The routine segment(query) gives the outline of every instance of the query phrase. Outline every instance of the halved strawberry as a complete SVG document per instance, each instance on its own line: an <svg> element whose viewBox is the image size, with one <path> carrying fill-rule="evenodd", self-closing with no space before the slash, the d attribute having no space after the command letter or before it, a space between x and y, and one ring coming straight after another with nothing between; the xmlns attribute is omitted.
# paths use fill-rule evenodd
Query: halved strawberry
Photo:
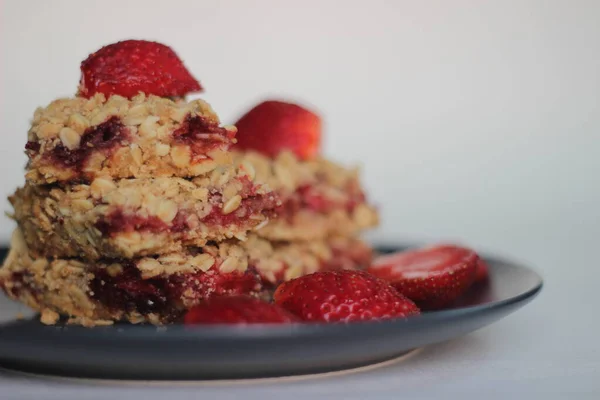
<svg viewBox="0 0 600 400"><path fill-rule="evenodd" d="M85 97L91 97L97 93L102 93L107 97L114 94L129 98L133 97L140 92L165 97L182 97L189 93L202 91L200 84L187 70L178 56L171 48L159 43L141 40L127 40L105 46L93 53L81 63L81 78L78 95Z"/></svg>
<svg viewBox="0 0 600 400"><path fill-rule="evenodd" d="M299 321L296 317L285 310L274 304L271 304L249 296L216 296L207 300L192 308L184 315L184 324L227 324L290 323Z"/></svg>
<svg viewBox="0 0 600 400"><path fill-rule="evenodd" d="M403 318L419 314L419 310L413 302L399 293L385 281L363 271L342 270L336 271L319 272L307 275L285 282L278 287L274 294L274 302L306 321L343 322L378 319Z"/></svg>
<svg viewBox="0 0 600 400"><path fill-rule="evenodd" d="M270 100L261 103L240 118L236 124L237 130L237 148L244 150L254 150L262 153L273 158L283 150L292 150L300 159L308 159L316 156L320 149L321 131L321 121L319 116L308 110L298 105L279 101Z"/></svg>
<svg viewBox="0 0 600 400"><path fill-rule="evenodd" d="M469 249L450 245L441 245L430 247L381 256L375 260L368 270L372 274L388 281L400 292L412 300L420 307L424 309L437 309L449 304L463 294L471 285L474 281L479 257L475 252Z"/></svg>

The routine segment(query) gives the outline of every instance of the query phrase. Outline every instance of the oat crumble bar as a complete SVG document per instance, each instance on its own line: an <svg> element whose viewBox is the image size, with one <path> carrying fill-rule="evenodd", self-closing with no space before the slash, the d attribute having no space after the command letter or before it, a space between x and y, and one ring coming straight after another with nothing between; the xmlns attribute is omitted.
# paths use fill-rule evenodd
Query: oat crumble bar
<svg viewBox="0 0 600 400"><path fill-rule="evenodd" d="M376 226L378 222L378 211L367 202L356 169L348 169L321 157L304 161L300 160L291 152L282 152L274 159L252 151L244 152L234 151L234 160L240 168L252 171L257 181L266 183L281 197L282 205L278 210L278 218L272 221L266 226L258 231L259 235L268 239L277 241L314 240L322 240L332 236L353 236L366 229Z"/></svg>
<svg viewBox="0 0 600 400"><path fill-rule="evenodd" d="M123 179L114 181L109 178L97 178L89 184L77 184L64 187L44 186L27 184L9 198L15 210L14 216L23 232L26 242L33 254L45 257L83 257L92 260L104 257L119 258L129 258L180 251L187 246L203 246L209 241L219 241L234 237L244 240L246 232L269 222L280 203L277 197L263 185L254 183L244 172L230 168L218 167L209 176L190 179L175 178Z"/></svg>
<svg viewBox="0 0 600 400"><path fill-rule="evenodd" d="M29 160L26 176L28 181L38 184L58 182L89 181L101 176L120 178L167 177L171 176L184 177L197 176L208 173L220 165L230 164L231 159L228 149L235 140L236 127L222 127L217 116L208 104L200 99L189 102L140 94L129 100L115 94L107 99L100 93L89 99L81 97L54 100L45 108L39 108L35 113L28 135L26 150Z"/></svg>
<svg viewBox="0 0 600 400"><path fill-rule="evenodd" d="M243 294L268 299L279 283L316 271L365 268L371 263L372 249L357 237L362 231L378 224L378 211L367 201L356 169L345 168L318 155L321 131L319 117L312 115L307 119L298 114L288 121L298 120L305 128L286 136L286 130L267 115L245 138L256 144L245 148L270 149L269 154L276 154L284 148L295 149L303 160L287 150L272 158L253 151L231 150L236 143L237 127L223 126L209 104L201 100L185 101L185 95L202 89L172 50L158 43L143 41L124 41L103 47L82 63L79 91L75 97L58 99L35 111L24 149L28 158L25 174L26 184L9 197L17 224L8 255L0 269L0 287L7 295L39 311L42 324L55 324L62 320L86 326L106 325L119 321L160 325L182 322L184 313L210 296Z"/></svg>

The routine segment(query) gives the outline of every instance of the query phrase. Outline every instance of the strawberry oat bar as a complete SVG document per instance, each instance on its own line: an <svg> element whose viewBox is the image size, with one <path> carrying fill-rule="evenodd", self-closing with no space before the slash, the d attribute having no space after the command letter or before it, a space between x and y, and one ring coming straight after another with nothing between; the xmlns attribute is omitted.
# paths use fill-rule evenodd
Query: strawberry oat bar
<svg viewBox="0 0 600 400"><path fill-rule="evenodd" d="M21 233L18 229L13 235L10 252L0 272L0 284L9 296L22 302L42 313L42 323L56 323L59 315L69 316L73 322L90 326L122 320L134 323L145 322L160 324L172 322L181 316L187 308L212 295L235 294L258 294L261 289L261 282L255 270L248 268L247 256L242 248L233 243L222 243L159 256L133 259L106 259L94 261L84 261L80 259L61 259L37 258L31 255Z"/></svg>
<svg viewBox="0 0 600 400"><path fill-rule="evenodd" d="M236 161L242 169L251 170L257 181L267 183L281 198L282 204L278 211L278 218L272 221L258 231L259 235L271 240L282 241L297 241L323 240L331 236L354 236L362 231L378 225L378 214L376 209L367 202L359 181L358 171L354 169L347 169L321 157L302 160L290 151L285 151L272 158L251 150L244 152L234 152Z"/></svg>
<svg viewBox="0 0 600 400"><path fill-rule="evenodd" d="M130 40L106 46L89 56L81 65L81 80L76 97L59 99L35 111L26 146L26 183L9 198L17 225L9 254L0 270L0 287L11 297L39 311L43 323L54 324L63 316L71 322L89 326L121 321L161 325L186 321L227 321L227 317L213 316L211 309L236 310L249 321L265 320L294 321L274 304L265 306L256 299L267 298L279 284L315 272L365 269L371 264L372 250L357 235L378 223L377 211L367 202L356 171L339 166L320 156L320 117L294 104L273 101L261 103L238 121L238 127L224 126L208 104L201 100L185 101L185 95L203 90L171 49L156 42ZM256 307L262 314L253 320L243 307ZM241 296L237 301L217 300L222 296Z"/></svg>
<svg viewBox="0 0 600 400"><path fill-rule="evenodd" d="M29 162L26 175L27 180L37 184L58 182L89 181L101 176L116 178L171 176L185 177L196 176L210 172L219 165L231 163L227 151L234 140L236 128L221 126L218 117L207 103L201 100L187 102L183 99L187 94L203 90L198 81L192 76L172 49L159 43L139 40L130 40L104 46L81 63L81 79L77 97L56 100L35 112L26 147Z"/></svg>
<svg viewBox="0 0 600 400"><path fill-rule="evenodd" d="M116 94L106 98L101 92L88 99L83 97L55 100L50 105L35 112L26 147L29 160L26 176L27 180L37 184L78 181L91 181L97 177L108 176L115 178L168 176L189 177L208 173L218 166L232 162L227 150L233 142L236 131L235 127L221 127L219 120L208 104L201 100L189 102L141 94L129 99Z"/></svg>
<svg viewBox="0 0 600 400"><path fill-rule="evenodd" d="M244 240L246 232L266 223L274 214L274 210L280 203L277 197L263 185L254 183L243 171L237 171L232 167L225 168L219 167L208 175L189 179L177 178L156 178L111 180L110 177L97 178L89 184L78 184L65 187L43 186L27 184L9 198L15 210L14 216L23 232L25 240L33 254L46 257L83 257L92 260L104 257L119 258L129 258L182 251L188 246L202 246L209 241L218 241L234 237Z"/></svg>

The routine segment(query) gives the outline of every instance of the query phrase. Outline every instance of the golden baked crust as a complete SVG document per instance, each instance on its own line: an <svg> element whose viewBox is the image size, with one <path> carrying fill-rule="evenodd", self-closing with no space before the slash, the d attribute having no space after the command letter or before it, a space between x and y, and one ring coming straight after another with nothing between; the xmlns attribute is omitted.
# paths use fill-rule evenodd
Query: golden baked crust
<svg viewBox="0 0 600 400"><path fill-rule="evenodd" d="M276 195L265 186L253 183L245 172L236 170L232 167L218 167L207 176L190 179L174 178L136 179L123 179L114 181L109 178L98 178L89 184L78 184L61 187L44 186L27 184L9 198L15 210L14 215L24 234L25 240L33 254L44 257L82 257L92 260L104 257L113 258L128 258L176 252L187 246L203 246L209 241L219 241L234 237L244 239L248 230L267 223L280 203Z"/></svg>
<svg viewBox="0 0 600 400"><path fill-rule="evenodd" d="M348 169L320 157L305 161L300 160L291 152L281 152L275 160L253 151L244 152L234 151L234 160L241 169L248 171L257 181L266 183L281 197L282 205L278 212L279 216L257 232L261 236L274 241L321 240L334 236L353 236L365 229L372 228L379 223L377 210L367 202L360 183L357 169Z"/></svg>
<svg viewBox="0 0 600 400"><path fill-rule="evenodd" d="M207 103L201 100L186 102L141 94L130 100L115 94L107 99L100 93L89 99L80 97L55 100L45 108L39 108L35 113L28 135L27 153L30 159L26 175L27 180L38 184L82 180L90 181L99 176L118 178L171 176L186 177L202 175L221 165L231 163L231 158L227 150L234 141L235 127L220 127L218 117Z"/></svg>

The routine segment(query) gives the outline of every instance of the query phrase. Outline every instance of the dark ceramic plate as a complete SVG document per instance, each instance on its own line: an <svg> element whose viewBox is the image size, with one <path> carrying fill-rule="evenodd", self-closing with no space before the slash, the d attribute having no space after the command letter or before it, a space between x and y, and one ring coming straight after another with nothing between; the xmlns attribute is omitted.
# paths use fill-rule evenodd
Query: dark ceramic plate
<svg viewBox="0 0 600 400"><path fill-rule="evenodd" d="M487 325L509 314L531 301L542 288L542 279L532 270L501 259L486 258L490 265L491 283L476 286L452 309L427 313L409 320L328 325L314 324L275 327L263 326L240 327L230 326L197 327L171 326L162 329L151 326L116 325L91 329L74 326L58 327L44 326L35 319L16 321L0 324L0 366L31 372L79 377L115 379L163 379L167 380L244 378L282 376L324 372L357 367L392 359L412 349L458 337Z"/></svg>

